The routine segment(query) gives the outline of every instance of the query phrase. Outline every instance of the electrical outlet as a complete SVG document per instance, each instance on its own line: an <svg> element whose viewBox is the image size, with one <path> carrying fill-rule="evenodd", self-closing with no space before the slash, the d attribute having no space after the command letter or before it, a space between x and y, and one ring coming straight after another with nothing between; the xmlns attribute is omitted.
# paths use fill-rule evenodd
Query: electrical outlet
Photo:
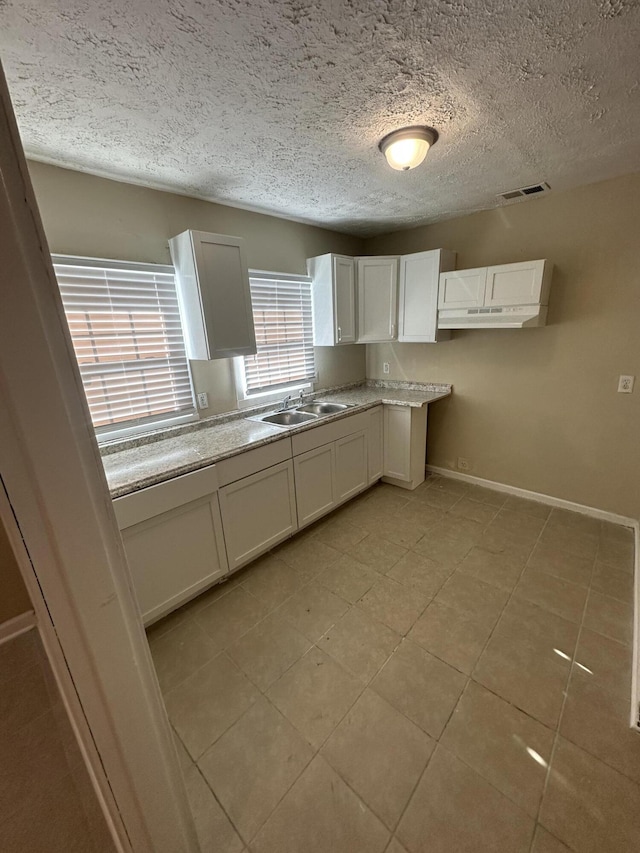
<svg viewBox="0 0 640 853"><path fill-rule="evenodd" d="M385 374L389 374L390 370L390 366L388 362L384 362L383 365L383 373Z"/></svg>
<svg viewBox="0 0 640 853"><path fill-rule="evenodd" d="M635 377L626 375L619 375L619 381L617 391L620 393L632 393L633 390Z"/></svg>
<svg viewBox="0 0 640 853"><path fill-rule="evenodd" d="M208 396L207 392L201 392L196 395L199 409L207 409L209 405L208 402Z"/></svg>
<svg viewBox="0 0 640 853"><path fill-rule="evenodd" d="M472 469L472 465L468 459L462 457L458 457L457 462L457 467L459 470L468 471Z"/></svg>

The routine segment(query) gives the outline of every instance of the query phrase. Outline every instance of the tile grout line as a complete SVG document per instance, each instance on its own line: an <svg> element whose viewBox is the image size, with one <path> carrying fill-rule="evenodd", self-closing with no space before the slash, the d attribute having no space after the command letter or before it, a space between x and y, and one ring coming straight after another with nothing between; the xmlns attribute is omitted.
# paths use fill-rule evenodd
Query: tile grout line
<svg viewBox="0 0 640 853"><path fill-rule="evenodd" d="M326 743L348 715L378 674L378 672L367 681L343 715L318 747L310 743L306 737L271 700L259 687L263 697L275 711L285 719L313 751L312 756L284 792L260 827L246 844L250 844L266 824L285 797L316 757L321 757L351 791L380 822L393 838L393 830L389 830L386 824L374 810L364 802L359 794L353 789L351 785L321 752ZM284 671L287 672L304 658L314 649L329 657L334 663L348 675L359 680L356 676L321 648L317 643L338 623L334 623L334 625L327 629L315 643L301 657ZM341 617L341 619L356 607L356 603L349 603L349 607ZM394 648L385 661L384 666L403 640L402 636L399 642ZM250 709L247 709L236 722L226 730L224 734L232 729ZM285 673L283 672L267 689L277 682ZM220 736L207 750L211 748L223 735ZM244 842L244 837L238 832L240 837Z"/></svg>
<svg viewBox="0 0 640 853"><path fill-rule="evenodd" d="M586 595L580 622L573 655L569 669L560 711L556 727L554 733L554 737L549 757L548 765L536 815L536 829L540 822L540 817L546 793L548 788L559 738L562 721L566 704L568 698L570 681L575 667L575 662L584 625L584 621L591 593L591 583L597 557L597 548L593 560L589 586ZM532 852L535 836L535 832L530 847L530 853Z"/></svg>
<svg viewBox="0 0 640 853"><path fill-rule="evenodd" d="M180 742L183 748L190 759L190 770L195 769L225 816L240 840L244 847L246 847L244 839L235 823L230 816L213 789L205 775L199 766L196 760L193 760L182 739L177 731L171 723L171 731ZM185 773L181 769L181 773L186 786ZM242 717L247 712L243 712Z"/></svg>
<svg viewBox="0 0 640 853"><path fill-rule="evenodd" d="M468 688L471 681L474 681L473 676L473 671L475 671L476 666L494 634L496 629L505 610L514 596L515 591L528 565L532 555L542 536L551 518L552 510L551 510L544 523L535 541L530 550L530 552L524 564L519 577L501 611L500 615L497 619L491 632L480 653L472 671L472 674L467 676L467 681L458 700L445 725L440 736L437 740L437 743L440 744L440 738L445 731L461 700ZM504 702L524 714L531 719L532 719L544 726L551 731L554 731L554 743L557 736L557 732L560 724L561 714L560 715L555 730L551 730L549 727L542 723L530 714L517 707L517 706L492 691L488 688L485 688ZM486 782L503 796L504 796L519 808L524 811L521 806L497 788L481 774L477 774ZM535 838L535 830L538 822L537 818L532 818L534 821L534 832L531 841L532 846ZM465 761L456 755L459 760L475 772L478 772ZM542 800L544 793L544 788L540 800L540 804L538 810L538 816L541 806ZM586 609L586 604L589 596L587 596L583 610L583 616ZM570 666L567 678L567 685L571 672L571 668ZM563 700L563 708L566 698L566 688L565 690L565 700ZM570 582L563 579L558 578L558 580L563 580L563 582ZM576 650L579 637L579 634L576 643ZM488 527L491 522L489 522L484 528ZM551 759L550 757L549 769L551 765ZM524 813L531 817L527 812ZM511 511L517 511L516 509ZM595 556L594 558L594 564L595 562ZM407 808L409 804L407 803ZM443 748L447 748L443 746Z"/></svg>
<svg viewBox="0 0 640 853"><path fill-rule="evenodd" d="M252 681L250 677L239 667L241 671L250 682L274 710L278 714L284 718L287 722L299 735L304 742L311 747L312 751L311 757L284 792L263 822L258 830L254 834L249 841L245 841L245 837L237 828L221 802L220 805L226 815L244 844L249 845L266 824L282 801L286 796L315 758L319 756L323 747L344 719L349 713L371 683L378 673L371 677L365 684L345 713L336 724L318 748L309 742L305 735L297 729L297 728L280 709L275 706L265 691ZM310 648L299 658L295 661L274 680L267 688L268 691L283 675L296 665L314 649L316 649L328 657L348 675L354 678L358 678L348 670L318 645L319 641L330 631L336 626L337 622L325 630L319 639L315 641L310 641L306 635L302 634L311 644ZM241 636L244 636L264 621L266 618L274 613L292 597L317 579L318 575L332 566L339 558L339 557L323 569L315 576L302 585L299 589L266 615L254 626ZM191 759L194 765L198 766L197 761L200 761L204 754L210 750L219 740L240 722L251 709L255 703L252 703L238 718L237 720L228 727L212 742L196 760ZM328 763L331 768L348 787L360 801L364 802L360 796L333 766L322 755L321 757ZM346 602L349 606L340 619L344 618L351 610L355 608L357 603ZM377 814L365 803L365 805L376 817L387 830L387 826ZM388 657L383 666L384 667L389 659L402 642L403 636ZM210 787L206 778L199 767L198 769L215 798L219 802L214 792ZM224 648L221 653L227 653L227 656L236 664ZM393 830L389 830L392 837L393 835ZM251 595L248 589L246 592ZM236 641L242 638L238 637ZM312 533L312 537L316 535ZM295 571L294 567L290 567Z"/></svg>
<svg viewBox="0 0 640 853"><path fill-rule="evenodd" d="M340 552L339 549L335 549L339 555L325 567L319 570L317 574L307 580L294 592L262 617L250 628L245 632L234 639L233 643L218 650L210 659L191 673L183 680L171 687L171 689L165 692L168 694L179 687L185 684L185 682L200 672L214 660L224 654L231 662L242 674L261 694L265 695L262 690L250 677L235 661L228 651L232 644L240 640L270 617L274 615L284 604L307 587L313 583L316 582L319 575L331 568L340 558L346 552ZM188 621L192 620L209 636L206 631L197 621L197 617L199 613L216 604L222 599L240 587L252 598L259 601L250 591L244 588L244 581L239 581L221 596L199 610L188 616L182 621L177 624L161 635L162 638L170 634L178 628L184 625ZM276 680L277 681L297 663L310 652L312 648L316 647L325 654L328 654L317 645L318 640L322 638L328 631L333 629L338 622L334 623L315 641L310 640L307 636L303 634L284 617L287 624L303 636L307 641L311 643L311 647L299 658L295 661L280 674ZM208 745L205 751L196 759L192 759L194 762L199 760L205 752L209 749L231 728L235 725L235 721L222 732L212 743ZM341 619L354 607L356 606L357 602L353 603L349 602L345 599L341 599L349 606L345 612L340 618ZM260 556L265 557L268 555L276 555L277 551L273 549ZM386 575L375 570L371 569L373 571L382 578L387 576ZM284 561L287 566L297 573L297 569ZM250 562L246 567L243 567L237 571L240 572L249 567L251 564ZM343 598L331 590L327 590L339 598ZM315 537L318 533L313 533L309 538ZM332 660L336 660L332 656L328 655ZM241 714L242 718L246 712L246 711ZM372 620L378 622L379 620L374 619ZM341 665L340 665L343 670L345 668ZM268 687L270 688L275 681ZM323 525L323 528L326 524L326 521ZM357 525L353 525L352 526L357 527ZM367 618L374 618L370 616Z"/></svg>
<svg viewBox="0 0 640 853"><path fill-rule="evenodd" d="M377 818L385 829L390 833L389 844L390 844L394 837L395 831L401 819L402 813L392 829L389 829L387 825L375 811L363 801L358 792L353 789L351 785L333 765L320 753L333 734L352 710L355 705L370 686L373 681L384 668L390 659L406 638L406 635L400 635L399 640L380 668L364 685L354 700L323 741L317 748L307 740L307 739L287 717L277 708L266 694L266 691L262 691L254 682L251 682L261 694L266 701L273 707L276 712L284 717L287 721L298 733L305 742L310 745L314 751L312 756L289 786L283 793L270 813L250 840L245 842L244 836L238 831L228 815L227 816L238 833L238 835L248 847L258 834L270 819L273 814L283 800L291 789L296 783L315 758L319 756L331 767L332 771L336 773L343 783L349 788L359 801L364 803L365 807ZM338 666L350 676L355 677L355 676L334 658L322 649L318 644L323 637L334 628L337 623L335 623L325 631L318 640L312 643L311 647L297 660L290 665L284 672L280 674L276 680L269 685L268 689L280 679L287 672L292 668L311 652L314 648L326 655ZM198 759L198 762L206 752L210 749L245 716L253 705L252 705L243 712L238 719L230 726L210 745L207 748ZM358 602L346 602L350 605L340 619L344 618L350 611L356 608ZM301 589L314 581L319 576L317 575L300 588ZM431 602L432 598L414 622L418 619L427 608ZM406 719L408 719L405 715L393 706L391 706ZM330 568L338 560L336 559L326 568ZM225 814L228 814L221 803L220 804ZM385 577L386 575L376 572L381 577ZM287 599L278 606L282 606L288 599ZM271 613L275 612L279 608L275 608ZM427 766L431 758L431 754L427 762ZM202 774L206 781L208 786L207 778ZM380 620L373 619L374 623ZM429 737L433 737L427 733L426 733ZM410 801L413 791L409 798ZM250 680L249 676L246 677ZM418 728L423 731L419 726ZM326 571L324 569L320 571ZM197 767L197 761L195 763ZM293 595L297 594L298 591ZM357 525L352 526L357 527ZM313 536L317 534L312 534Z"/></svg>
<svg viewBox="0 0 640 853"><path fill-rule="evenodd" d="M394 831L394 836L404 817L412 801L416 791L429 767L432 758L435 753L438 746L442 746L443 749L447 749L439 743L442 736L446 730L449 723L469 685L472 680L472 675L463 674L467 676L467 680L458 699L455 704L446 722L442 728L440 735L434 739L436 742L436 746L430 756L422 772L419 776L405 805L396 824ZM486 641L478 657L478 661L484 652L503 613L510 601L517 585L524 572L535 547L548 523L551 513L549 514L533 546L532 546L528 557L524 564L518 580L501 611L489 636ZM478 774L481 778L495 790L511 802L514 802L491 783L480 774ZM534 823L531 844L535 835L535 821ZM485 525L484 530L488 527L491 522L489 522ZM470 766L466 762L462 761L466 766ZM514 804L518 807L521 808L518 804ZM500 511L499 509L494 519ZM478 772L471 768L476 773ZM454 572L458 570L455 568ZM475 668L475 664L472 672Z"/></svg>
<svg viewBox="0 0 640 853"><path fill-rule="evenodd" d="M237 636L230 644L220 648L212 657L179 682L166 691L167 694L178 688L208 665L220 655L225 654L238 669L254 684L249 677L227 652L229 648L276 613L284 604L316 580L320 573L332 567L339 558L335 559L326 568L319 571L316 575L304 582L292 593L271 610L267 611L258 621L243 633ZM198 615L205 610L214 605L234 591L241 587L245 593L258 602L260 600L248 590L244 588L244 582L240 581L218 598L187 617L158 638L160 639L169 635L189 621L194 621L203 632L211 639L207 631L197 620ZM313 645L315 643L288 622L285 616L285 621ZM293 566L286 564L293 572L298 572ZM262 555L259 559L273 553L269 551ZM251 563L237 571L240 572L249 567ZM254 685L259 691L260 688Z"/></svg>
<svg viewBox="0 0 640 853"><path fill-rule="evenodd" d="M376 673L363 683L362 689L358 693L356 697L349 707L340 719L334 726L318 748L310 744L313 751L312 756L299 773L296 778L282 795L268 816L254 835L253 839L271 817L275 810L308 767L311 762L319 755L326 744L333 734L352 710L355 705L370 686L375 679L384 668L393 655L402 644L405 639L409 639L408 635L410 630L405 634L400 636L398 641L394 648L389 654L383 664L377 669ZM318 581L318 577L323 573L328 571L344 554L359 562L358 558L342 548L335 548L339 555L325 567L321 569L312 577L306 581L293 593L287 597L275 607L271 610L267 611L263 617L254 625L241 635L234 639L234 643L238 641L247 634L261 624L267 619L272 616L289 600L311 584ZM518 580L510 593L496 620L492 630L483 647L478 659L482 656L490 640L494 635L495 630L506 608L514 596L515 590L522 577L522 576L528 565L534 550L548 524L551 517L551 511L541 529L535 542L531 548L528 556L520 573ZM318 649L322 654L326 655L341 669L351 676L359 680L348 668L330 654L320 647L319 643L335 626L337 623L336 621L331 627L327 628L325 632L315 641L311 641L303 634L306 640L311 643L310 648L305 651L303 655L295 661L274 680L266 689L270 689L273 684L308 654L314 648ZM376 813L369 805L367 808L381 823L391 834L387 846L391 844L395 835L396 830L400 824L417 788L427 769L431 760L433 753L430 756L413 789L409 796L406 804L393 828L389 830L387 824ZM224 652L232 662L242 673L247 679L256 689L261 696L265 698L267 702L271 705L278 714L282 715L282 713L271 701L264 691L253 682L251 678L235 662L228 653L228 646L220 650L209 660L213 660ZM207 748L197 760L193 761L189 755L192 764L196 764L198 771L211 791L210 787L204 775L198 766L197 763L208 750L212 748L218 740L238 723L249 711L256 703L252 703L231 726L227 727L223 733L214 741ZM466 677L466 682L458 700L447 721L443 727L440 736L432 739L438 744L440 743L440 738L446 729L450 719L468 688L470 683L473 679L471 675L463 673ZM241 585L244 591L253 599L260 601L260 599L249 590L244 588L244 582L240 581L233 586L226 592L220 596L204 608L211 606L219 601ZM381 579L388 577L388 573L403 557L399 557L390 567L383 571L378 570L362 562L363 568L371 571ZM413 548L438 525L438 519L429 525L418 541L407 548L404 544L398 547L404 547L407 552L413 552L420 556L419 552L414 552ZM337 621L339 621L349 614L353 609L357 607L359 603L366 594L366 592L354 602L346 600L347 610L341 615ZM403 511L413 504L421 502L413 496L406 501L404 505L393 512L392 517L401 516ZM590 597L591 587L590 584L583 609L582 617L578 637L576 641L576 651L582 629L588 601ZM496 508L490 520L485 522L482 529L483 533L491 523L493 523L499 514L505 508L504 504L500 507ZM452 505L446 510L442 511L442 516L447 516L458 503L466 497L466 491L458 495ZM330 762L327 762L337 774L347 787L352 790L355 796L361 801L363 800L358 793L351 786L347 780L343 778L339 771L336 770ZM561 712L556 727L554 742L554 751L555 749L555 744L559 735L560 724L567 696L567 691L566 689ZM357 522L355 523L346 518L343 522L347 523L357 529L365 530L366 533L363 539L375 532L374 531L361 527ZM438 592L428 598L430 599L413 622L412 627L421 617L436 597ZM318 530L310 534L309 538L312 539L319 535L326 527L330 520L318 528ZM453 567L448 577L439 587L439 591L450 577L457 571L461 561L458 561ZM160 636L166 636L185 622L179 622L179 623ZM320 585L339 598L343 597L336 593L331 589L320 582ZM466 516L454 516L450 517L460 521L468 520ZM196 611L185 619L195 619L200 611ZM541 796L538 811L539 814L546 787L546 780L545 787ZM368 618L377 623L381 621L374 617L368 614L365 614ZM283 716L296 731L298 731L296 727L288 719L285 714ZM278 552L273 549L263 556L268 554L276 556ZM596 557L594 557L591 574L591 581L593 578L593 574ZM297 573L295 567L291 566L283 560L287 566ZM568 681L574 668L570 666ZM406 716L392 705L395 710L407 719ZM425 504L431 509L438 511L437 509L429 504ZM302 733L298 732L304 741L308 742ZM569 583L566 579L558 577L558 580ZM549 762L549 766L548 770L550 770L552 761L552 756ZM237 829L229 817L231 824L237 832ZM486 780L481 776L482 779L495 788L491 783ZM479 505L484 505L483 501L478 501ZM470 518L469 521L476 522L476 519ZM212 792L212 793L217 802L218 800L213 791ZM180 685L175 685L171 690L175 689ZM437 655L433 655L436 659L440 660ZM244 840L242 835L238 833L239 837ZM459 671L456 667L452 667L452 669ZM499 791L501 795L506 797L506 795ZM226 812L220 803L220 805L226 815ZM399 544L391 542L393 540L386 540L394 544ZM452 665L444 661L448 666ZM291 625L286 618L287 624ZM373 496L370 496L366 499L368 500ZM200 671L201 667L195 672ZM335 521L339 520L337 516ZM362 612L361 608L357 609ZM511 510L516 512L519 510ZM347 547L355 547L351 545ZM378 583L377 579L374 583ZM405 586L403 583L399 585ZM291 626L296 630L295 626ZM419 725L419 729L423 731ZM535 824L534 826L534 834L535 832ZM323 760L328 760L323 757ZM384 625L386 623L379 623ZM426 651L430 654L433 653Z"/></svg>
<svg viewBox="0 0 640 853"><path fill-rule="evenodd" d="M542 534L546 527L551 516L551 511L545 520L545 521L535 541L531 547L529 555L523 566L522 570L518 579L513 589L500 612L500 614L497 618L493 628L483 647L483 648L478 658L479 659L488 644L501 617L504 611L511 600L516 587L524 572L536 546L542 535ZM439 658L431 652L425 650L429 654L444 663L448 666L466 676L467 680L463 688L459 698L441 731L440 735L436 739L428 733L425 733L434 740L436 744L436 746L440 745L440 739L444 733L448 725L448 724L464 694L465 694L471 681L473 680L471 675L466 674L468 673L463 673L455 667ZM435 746L434 749L427 761L414 786L405 806L400 815L392 831L392 837L389 842L390 845L391 841L395 836L396 831L399 826L410 803L415 793L415 791L419 785L422 778L427 770L430 763L432 757L436 750ZM497 508L495 512L490 521L486 522L483 527L483 533L489 525L493 522L500 512L504 508L504 504ZM490 781L485 779L485 777L479 774L482 779L501 795L512 802L514 801L493 785ZM466 493L462 493L452 505L448 509L443 512L443 515L447 515L466 495ZM435 598L437 596L432 596L430 600L418 617L416 619L413 624L415 624L428 608ZM456 572L461 561L460 561L453 567L452 571L448 577L447 580ZM498 697L507 703L521 712L525 714L532 719L531 715L527 714L519 709L512 705L512 703L508 702L500 697ZM402 637L400 642L396 648L398 648L405 639L408 639L412 642L408 636L409 631L407 634ZM429 531L438 523L434 521L434 524L430 526L423 536L422 538L427 535ZM475 772L477 773L475 770L462 759L461 759L456 756L459 760ZM385 663L378 672L377 675L383 670L391 656L391 654ZM532 836L532 844L535 833L535 822L534 824L534 832ZM440 587L441 590L445 583L446 583L446 579ZM523 808L516 803L515 804L518 808L522 809ZM399 711L406 719L410 719L403 714ZM463 519L466 517L462 516L457 518ZM402 511L398 510L397 515ZM531 817L528 813L524 812L530 817ZM476 519L468 519L474 521ZM413 549L409 548L409 552ZM346 780L343 780L347 785ZM513 511L518 511L516 510L510 510ZM442 748L447 749L443 746ZM482 504L482 502L477 502ZM531 517L536 517L535 515ZM416 644L419 646L421 644ZM488 692L493 692L492 690ZM373 678L370 680L373 681ZM376 675L374 678L378 676Z"/></svg>

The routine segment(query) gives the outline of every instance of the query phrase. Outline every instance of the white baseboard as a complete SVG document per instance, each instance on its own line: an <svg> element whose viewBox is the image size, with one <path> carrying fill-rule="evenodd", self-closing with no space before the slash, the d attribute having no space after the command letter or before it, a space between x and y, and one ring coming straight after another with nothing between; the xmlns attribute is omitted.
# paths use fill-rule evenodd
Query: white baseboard
<svg viewBox="0 0 640 853"><path fill-rule="evenodd" d="M13 639L30 630L36 626L36 619L34 611L29 611L0 624L0 645Z"/></svg>
<svg viewBox="0 0 640 853"><path fill-rule="evenodd" d="M635 552L634 591L635 595L634 602L634 629L632 675L632 693L631 726L640 731L640 522L635 522Z"/></svg>
<svg viewBox="0 0 640 853"><path fill-rule="evenodd" d="M566 500L481 478L468 474L431 465L426 465L426 471L450 478L467 482L519 497L579 513L602 520L634 529L635 551L634 580L634 633L631 695L632 694L630 726L640 731L640 521L635 519Z"/></svg>
<svg viewBox="0 0 640 853"><path fill-rule="evenodd" d="M468 474L430 465L426 465L427 472L435 473L450 478L469 482L474 484L519 497L590 516L595 518L635 529L639 522L635 519L563 499L481 478Z"/></svg>

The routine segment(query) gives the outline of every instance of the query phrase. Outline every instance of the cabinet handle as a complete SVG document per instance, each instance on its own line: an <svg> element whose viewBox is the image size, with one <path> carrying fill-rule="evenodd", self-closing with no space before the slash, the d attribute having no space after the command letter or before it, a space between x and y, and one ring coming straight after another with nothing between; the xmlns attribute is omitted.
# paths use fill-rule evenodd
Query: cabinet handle
<svg viewBox="0 0 640 853"><path fill-rule="evenodd" d="M396 334L396 326L395 324L391 324L391 338L395 338Z"/></svg>
<svg viewBox="0 0 640 853"><path fill-rule="evenodd" d="M340 327L337 328L338 337L338 341L339 343L342 339L341 327L340 329Z"/></svg>

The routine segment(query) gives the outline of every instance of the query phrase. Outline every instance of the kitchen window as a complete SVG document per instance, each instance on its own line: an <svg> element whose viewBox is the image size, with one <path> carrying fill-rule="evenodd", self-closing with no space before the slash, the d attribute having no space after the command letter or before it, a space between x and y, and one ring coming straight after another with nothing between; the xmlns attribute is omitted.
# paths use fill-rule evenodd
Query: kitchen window
<svg viewBox="0 0 640 853"><path fill-rule="evenodd" d="M249 274L252 306L257 348L257 354L236 359L236 377L240 405L258 404L282 397L291 392L312 389L316 373L314 355L311 293L311 281L310 277L255 271L251 270Z"/></svg>
<svg viewBox="0 0 640 853"><path fill-rule="evenodd" d="M194 419L196 411L178 304L173 267L55 255L52 259L93 423L100 440Z"/></svg>

